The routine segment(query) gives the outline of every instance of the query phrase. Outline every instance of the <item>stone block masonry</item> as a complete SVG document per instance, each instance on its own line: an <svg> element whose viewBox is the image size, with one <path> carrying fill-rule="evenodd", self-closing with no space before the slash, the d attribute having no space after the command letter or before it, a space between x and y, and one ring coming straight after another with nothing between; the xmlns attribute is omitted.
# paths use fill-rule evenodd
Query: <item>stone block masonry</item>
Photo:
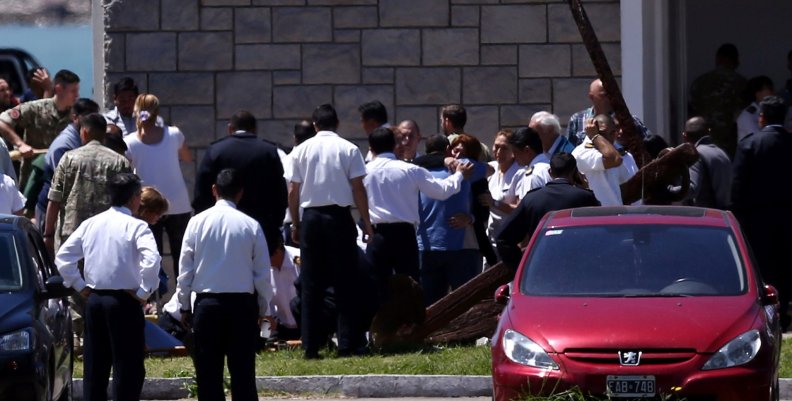
<svg viewBox="0 0 792 401"><path fill-rule="evenodd" d="M238 109L250 110L260 121L259 135L290 147L290 129L298 119L309 118L316 105L327 102L335 103L342 121L338 133L358 144L365 144L365 135L360 126L357 105L377 98L387 106L392 124L409 118L419 122L424 138L438 131L439 108L445 103L461 103L469 109L468 131L489 145L500 128L526 125L533 111L548 110L559 115L564 125L573 112L587 106L587 88L595 74L565 2L556 0L102 0L101 14L92 16L104 29L104 35L95 35L104 51L105 99L112 100L111 83L122 76L131 75L141 88L160 96L164 116L184 130L188 142L198 156L214 140L223 136L228 119ZM620 0L592 0L584 3L616 75L620 73ZM195 168L184 168L186 176Z"/></svg>

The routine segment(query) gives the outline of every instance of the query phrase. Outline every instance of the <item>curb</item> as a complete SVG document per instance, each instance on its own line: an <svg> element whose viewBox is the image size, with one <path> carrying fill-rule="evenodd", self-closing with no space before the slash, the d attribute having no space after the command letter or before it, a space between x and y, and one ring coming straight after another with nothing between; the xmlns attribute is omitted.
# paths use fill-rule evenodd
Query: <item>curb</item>
<svg viewBox="0 0 792 401"><path fill-rule="evenodd" d="M491 376L485 376L398 375L349 375L347 376L270 376L257 378L257 387L259 391L266 390L294 394L310 394L333 395L356 398L394 398L417 397L487 397L492 395ZM178 378L172 379L153 378L145 380L141 396L142 400L177 400L189 397L188 386L195 382L190 378ZM792 399L792 379L780 379L780 399ZM74 400L82 400L83 384L82 379L74 379Z"/></svg>

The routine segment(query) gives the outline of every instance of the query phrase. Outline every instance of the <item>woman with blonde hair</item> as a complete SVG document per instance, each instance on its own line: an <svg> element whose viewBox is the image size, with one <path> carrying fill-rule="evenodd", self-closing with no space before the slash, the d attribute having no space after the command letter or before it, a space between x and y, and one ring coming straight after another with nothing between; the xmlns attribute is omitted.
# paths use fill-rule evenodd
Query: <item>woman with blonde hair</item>
<svg viewBox="0 0 792 401"><path fill-rule="evenodd" d="M184 134L175 126L160 126L156 124L159 113L159 101L155 95L143 93L139 95L135 102L133 115L136 121L136 132L123 137L128 149L125 154L145 185L153 187L167 200L169 206L165 216L150 226L155 237L160 254L163 254L163 232L167 232L174 266L174 274L178 275L178 270L182 239L192 212L187 189L180 166L180 161L192 162L192 155L186 144Z"/></svg>

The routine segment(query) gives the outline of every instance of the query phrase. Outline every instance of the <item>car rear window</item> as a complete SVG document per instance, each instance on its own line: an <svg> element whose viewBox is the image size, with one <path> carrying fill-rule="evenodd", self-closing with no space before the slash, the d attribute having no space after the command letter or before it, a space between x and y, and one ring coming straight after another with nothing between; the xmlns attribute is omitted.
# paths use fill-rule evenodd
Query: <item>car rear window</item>
<svg viewBox="0 0 792 401"><path fill-rule="evenodd" d="M10 234L4 234L0 233L0 292L4 292L17 291L23 288L23 277L21 265L13 238Z"/></svg>
<svg viewBox="0 0 792 401"><path fill-rule="evenodd" d="M647 297L680 296L722 296L743 294L747 287L746 275L734 237L729 230L715 227L659 225L606 225L543 230L534 245L520 280L521 291L526 294L553 296L624 296Z"/></svg>

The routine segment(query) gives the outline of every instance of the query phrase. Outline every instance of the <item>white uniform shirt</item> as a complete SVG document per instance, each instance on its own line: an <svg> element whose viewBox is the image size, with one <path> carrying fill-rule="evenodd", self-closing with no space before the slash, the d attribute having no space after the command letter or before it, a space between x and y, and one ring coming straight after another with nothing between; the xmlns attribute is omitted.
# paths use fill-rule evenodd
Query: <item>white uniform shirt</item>
<svg viewBox="0 0 792 401"><path fill-rule="evenodd" d="M0 214L13 214L23 209L26 199L23 195L17 188L13 178L5 174L0 173L2 180L0 180Z"/></svg>
<svg viewBox="0 0 792 401"><path fill-rule="evenodd" d="M304 208L334 205L343 206L350 206L354 203L350 180L366 174L365 165L360 150L353 144L330 131L319 131L315 136L307 140L292 151L291 182L301 183L300 190L300 206Z"/></svg>
<svg viewBox="0 0 792 401"><path fill-rule="evenodd" d="M406 222L417 226L420 221L419 210L419 191L433 199L444 200L460 191L463 178L462 174L458 172L444 179L437 179L426 169L397 159L393 153L384 153L377 156L365 166L367 174L364 180L368 198L369 212L372 224Z"/></svg>
<svg viewBox="0 0 792 401"><path fill-rule="evenodd" d="M182 247L177 288L181 305L189 305L191 293L251 293L257 290L258 296L259 312L260 316L269 316L269 302L272 297L272 289L270 283L270 262L266 240L261 226L252 218L237 210L235 204L226 200L218 200L214 206L191 218L185 231Z"/></svg>
<svg viewBox="0 0 792 401"><path fill-rule="evenodd" d="M536 156L529 165L521 168L515 174L507 194L507 200L511 203L521 199L531 190L542 187L548 182L552 180L549 174L549 160L543 153Z"/></svg>
<svg viewBox="0 0 792 401"><path fill-rule="evenodd" d="M573 150L572 154L576 160L579 171L585 175L591 189L602 206L623 206L621 194L620 185L628 180L637 173L638 168L631 154L625 153L622 157L622 165L607 169L604 167L602 154L596 149L590 139L587 136L584 141Z"/></svg>
<svg viewBox="0 0 792 401"><path fill-rule="evenodd" d="M509 203L513 203L516 199L509 200L505 198L508 193L515 175L520 169L519 165L515 160L512 164L505 172L501 172L497 161L493 161L489 163L496 171L488 178L488 188L491 196L494 201L501 201ZM505 214L498 209L493 207L490 211L488 226L488 232L492 235L499 226L501 221Z"/></svg>
<svg viewBox="0 0 792 401"><path fill-rule="evenodd" d="M145 221L132 217L130 210L125 207L113 207L82 222L61 246L56 255L55 262L66 286L81 291L87 286L93 289L104 290L136 290L139 298L146 299L158 288L159 282L160 257L153 234ZM84 279L79 273L77 262L85 258Z"/></svg>
<svg viewBox="0 0 792 401"><path fill-rule="evenodd" d="M270 305L271 309L278 320L278 324L291 328L297 328L297 322L290 309L290 302L298 295L294 284L299 276L299 267L298 263L300 255L300 249L285 245L285 252L282 265L279 267L273 266L271 270L271 283L273 290L273 296Z"/></svg>

